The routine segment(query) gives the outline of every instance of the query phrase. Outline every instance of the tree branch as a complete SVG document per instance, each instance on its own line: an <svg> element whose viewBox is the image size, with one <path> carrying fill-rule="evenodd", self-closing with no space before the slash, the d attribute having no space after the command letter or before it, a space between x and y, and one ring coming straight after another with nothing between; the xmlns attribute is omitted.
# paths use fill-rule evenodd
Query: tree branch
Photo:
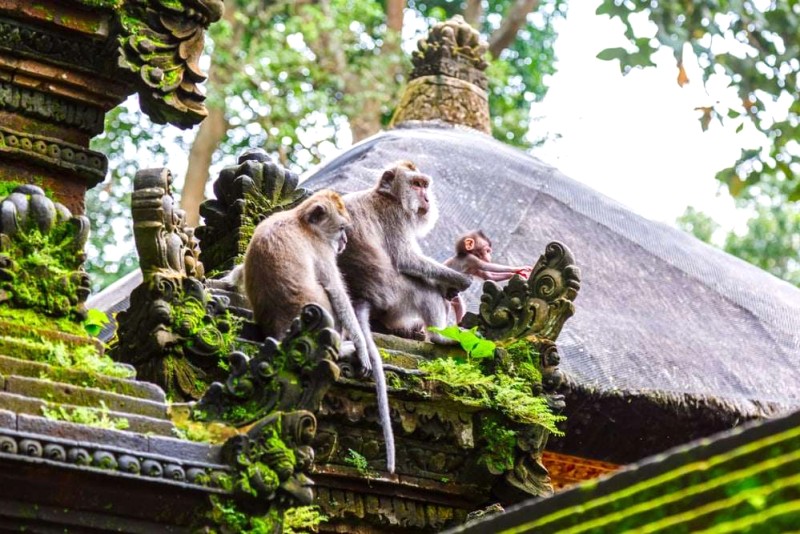
<svg viewBox="0 0 800 534"><path fill-rule="evenodd" d="M537 9L540 3L540 0L515 0L502 22L500 27L490 36L489 43L489 51L493 57L497 58L503 50L513 43L520 28L525 24L527 15Z"/></svg>
<svg viewBox="0 0 800 534"><path fill-rule="evenodd" d="M478 28L480 20L483 14L483 9L482 0L467 0L463 15L465 21L474 27Z"/></svg>

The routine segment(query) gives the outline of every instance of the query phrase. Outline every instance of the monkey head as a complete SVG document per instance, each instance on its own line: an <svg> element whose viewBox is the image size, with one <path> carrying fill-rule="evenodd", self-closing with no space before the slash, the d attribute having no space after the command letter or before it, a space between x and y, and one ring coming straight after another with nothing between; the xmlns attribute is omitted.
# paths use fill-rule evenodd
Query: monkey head
<svg viewBox="0 0 800 534"><path fill-rule="evenodd" d="M456 245L456 252L458 256L462 257L468 254L472 255L487 263L491 262L492 244L490 240L481 230L476 230L468 233L459 238Z"/></svg>
<svg viewBox="0 0 800 534"><path fill-rule="evenodd" d="M407 161L400 161L390 166L382 175L378 183L377 192L397 202L414 224L417 236L422 237L430 231L438 218L438 207L432 189L432 178L420 172L414 163Z"/></svg>
<svg viewBox="0 0 800 534"><path fill-rule="evenodd" d="M306 231L310 232L323 241L330 243L335 253L340 254L345 248L347 243L346 228L351 225L351 218L345 207L341 195L329 190L322 190L313 195L299 206L300 220L305 223Z"/></svg>

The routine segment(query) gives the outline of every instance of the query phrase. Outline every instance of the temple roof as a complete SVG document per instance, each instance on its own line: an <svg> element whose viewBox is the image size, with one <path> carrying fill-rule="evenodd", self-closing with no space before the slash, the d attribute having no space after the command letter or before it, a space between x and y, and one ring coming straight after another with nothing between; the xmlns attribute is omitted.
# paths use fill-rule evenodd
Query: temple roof
<svg viewBox="0 0 800 534"><path fill-rule="evenodd" d="M576 312L559 337L558 345L569 384L590 396L642 397L682 410L700 405L734 416L727 419L732 427L738 419L768 415L800 405L800 289L668 225L648 220L615 201L570 178L540 160L474 130L431 123L416 123L373 136L316 170L303 185L311 189L326 188L347 192L370 187L385 166L397 159L412 159L422 171L433 176L441 213L438 225L423 242L423 250L440 261L451 255L456 236L473 228L482 228L493 241L495 261L530 265L548 242L558 240L570 247L582 272L582 286ZM477 306L481 284L474 284L469 299L473 308Z"/></svg>
<svg viewBox="0 0 800 534"><path fill-rule="evenodd" d="M753 425L674 449L667 454L655 456L596 482L587 483L549 498L532 500L515 506L500 514L448 531L453 534L548 532L700 532L784 532L797 528L800 503L796 490L798 482L797 459L800 448L800 411L777 420Z"/></svg>

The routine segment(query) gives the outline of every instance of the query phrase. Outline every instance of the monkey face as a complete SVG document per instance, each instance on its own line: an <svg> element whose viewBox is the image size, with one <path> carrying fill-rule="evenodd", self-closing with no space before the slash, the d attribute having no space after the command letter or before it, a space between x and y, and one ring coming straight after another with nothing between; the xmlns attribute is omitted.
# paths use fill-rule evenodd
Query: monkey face
<svg viewBox="0 0 800 534"><path fill-rule="evenodd" d="M484 240L478 237L476 245L473 251L473 254L483 261L491 263L491 257L492 251L491 244Z"/></svg>
<svg viewBox="0 0 800 534"><path fill-rule="evenodd" d="M345 248L347 243L346 228L351 225L351 218L338 194L331 191L319 191L298 208L303 212L302 218L308 225L311 231L315 233L324 241L329 243L335 253L340 254Z"/></svg>

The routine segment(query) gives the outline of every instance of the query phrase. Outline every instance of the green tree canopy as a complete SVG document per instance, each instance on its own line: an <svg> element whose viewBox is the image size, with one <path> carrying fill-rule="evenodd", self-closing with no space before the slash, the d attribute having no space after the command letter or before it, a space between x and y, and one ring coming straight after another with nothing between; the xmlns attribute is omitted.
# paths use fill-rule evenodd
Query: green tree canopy
<svg viewBox="0 0 800 534"><path fill-rule="evenodd" d="M597 56L603 59L619 59L623 71L653 65L652 56L660 48L671 48L676 59L677 79L681 85L689 82L684 67L684 55L690 50L697 58L705 83L715 76L725 76L738 96L738 102L729 105L722 95L715 106L701 108L701 125L705 129L713 118L740 132L746 123L754 126L765 138L763 145L746 148L734 165L719 172L717 176L734 197L750 200L765 194L794 201L800 199L800 110L798 74L800 70L800 4L795 0L703 0L699 1L667 0L656 2L641 0L604 0L596 12L620 19L631 47L606 49ZM641 23L642 16L652 24ZM654 27L656 36L650 38Z"/></svg>

